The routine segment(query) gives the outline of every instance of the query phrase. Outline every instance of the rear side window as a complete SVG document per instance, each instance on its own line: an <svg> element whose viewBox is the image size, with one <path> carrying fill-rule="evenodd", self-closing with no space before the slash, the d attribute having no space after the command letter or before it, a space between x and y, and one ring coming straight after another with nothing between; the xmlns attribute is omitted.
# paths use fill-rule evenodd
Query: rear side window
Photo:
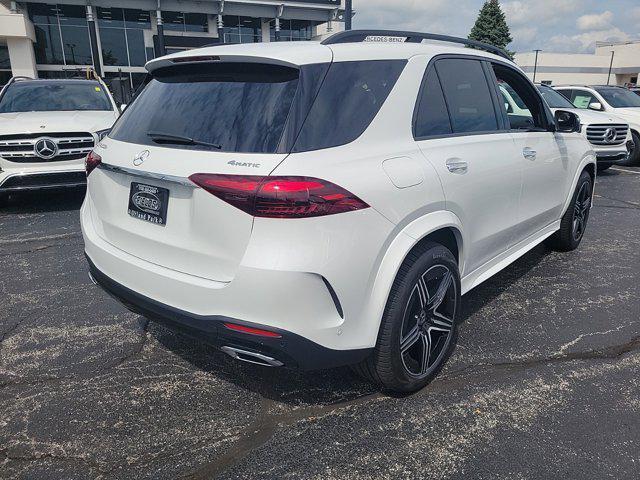
<svg viewBox="0 0 640 480"><path fill-rule="evenodd" d="M276 153L298 85L299 71L293 68L261 64L223 63L221 64L172 67L159 70L116 124L109 136L117 140L144 145L161 145L172 148L254 153ZM170 142L170 136L182 137L182 141ZM183 139L193 139L195 144L189 144ZM158 134L166 135L160 141Z"/></svg>
<svg viewBox="0 0 640 480"><path fill-rule="evenodd" d="M365 131L377 114L395 85L406 63L405 60L338 62L331 65L317 97L301 130L293 149L294 152L308 151L344 145L355 140Z"/></svg>
<svg viewBox="0 0 640 480"><path fill-rule="evenodd" d="M489 87L481 63L475 60L465 59L444 59L436 61L436 67L448 107L454 133L466 133L494 131L498 129L498 123Z"/></svg>
<svg viewBox="0 0 640 480"><path fill-rule="evenodd" d="M415 138L419 138L442 135L451 134L452 130L446 104L440 83L435 69L430 69L427 74L423 84L417 108L414 134Z"/></svg>

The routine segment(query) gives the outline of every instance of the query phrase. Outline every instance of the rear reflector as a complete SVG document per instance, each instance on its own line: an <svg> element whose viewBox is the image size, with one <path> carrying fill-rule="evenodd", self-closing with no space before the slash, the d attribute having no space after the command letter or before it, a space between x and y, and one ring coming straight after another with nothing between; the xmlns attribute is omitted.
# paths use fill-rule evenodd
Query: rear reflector
<svg viewBox="0 0 640 480"><path fill-rule="evenodd" d="M101 164L101 158L98 154L91 150L85 159L85 169L87 177L96 167Z"/></svg>
<svg viewBox="0 0 640 480"><path fill-rule="evenodd" d="M236 324L228 323L224 323L224 325L227 329L243 333L260 336L274 338L282 338L282 335L275 332L254 328Z"/></svg>
<svg viewBox="0 0 640 480"><path fill-rule="evenodd" d="M228 175L198 173L188 177L192 182L224 201L256 217L275 218L305 218L336 214L368 208L370 206L350 192L328 181L310 177L272 177Z"/></svg>

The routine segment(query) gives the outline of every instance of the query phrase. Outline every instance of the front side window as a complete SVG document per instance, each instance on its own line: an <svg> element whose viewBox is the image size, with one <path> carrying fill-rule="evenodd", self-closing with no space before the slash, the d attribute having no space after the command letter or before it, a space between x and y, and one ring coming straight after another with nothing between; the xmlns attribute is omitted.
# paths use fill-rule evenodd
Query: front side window
<svg viewBox="0 0 640 480"><path fill-rule="evenodd" d="M623 88L609 87L603 87L595 89L612 108L625 108L640 107L640 97L629 90Z"/></svg>
<svg viewBox="0 0 640 480"><path fill-rule="evenodd" d="M448 112L441 86L436 71L432 68L427 73L418 102L416 114L416 118L414 130L414 135L417 139L426 137L451 134L452 130Z"/></svg>
<svg viewBox="0 0 640 480"><path fill-rule="evenodd" d="M444 59L436 61L436 69L438 73L448 107L454 133L490 132L498 130L498 122L487 80L480 62L476 60L466 59Z"/></svg>
<svg viewBox="0 0 640 480"><path fill-rule="evenodd" d="M102 111L112 110L112 105L101 83L90 81L64 81L60 82L52 81L37 81L16 82L7 89L0 100L0 113L42 111L87 111L91 110Z"/></svg>
<svg viewBox="0 0 640 480"><path fill-rule="evenodd" d="M584 90L574 89L572 92L572 96L571 100L575 108L583 109L587 109L591 103L595 103L599 102L597 98L592 94L588 91Z"/></svg>
<svg viewBox="0 0 640 480"><path fill-rule="evenodd" d="M544 116L546 116L539 92L520 74L516 70L501 64L494 63L492 66L498 83L499 97L503 102L510 129L517 130L529 130L535 128L544 129L546 121Z"/></svg>
<svg viewBox="0 0 640 480"><path fill-rule="evenodd" d="M294 152L308 151L344 145L357 139L371 123L381 108L397 81L406 64L406 60L381 60L373 61L338 62L331 65L323 83L304 124L293 149Z"/></svg>
<svg viewBox="0 0 640 480"><path fill-rule="evenodd" d="M154 73L154 77L135 100L125 111L113 128L110 137L120 141L144 145L160 145L172 148L234 152L261 153L276 153L298 85L299 71L293 68L270 65L234 63L221 63L212 65L197 65L165 68ZM194 139L194 143L175 140L175 137Z"/></svg>

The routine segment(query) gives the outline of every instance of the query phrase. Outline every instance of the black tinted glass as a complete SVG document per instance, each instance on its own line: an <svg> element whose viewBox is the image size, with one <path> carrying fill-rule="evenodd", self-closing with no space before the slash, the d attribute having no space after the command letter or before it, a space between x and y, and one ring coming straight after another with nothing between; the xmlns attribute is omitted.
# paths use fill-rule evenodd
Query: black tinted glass
<svg viewBox="0 0 640 480"><path fill-rule="evenodd" d="M617 108L640 107L640 97L634 93L626 89L614 87L605 87L596 89L608 104L609 103L612 107Z"/></svg>
<svg viewBox="0 0 640 480"><path fill-rule="evenodd" d="M0 101L0 113L17 112L42 111L106 110L112 110L112 106L101 84L87 81L73 82L57 82L53 81L43 82L36 81L34 82L19 82L12 85L7 89Z"/></svg>
<svg viewBox="0 0 640 480"><path fill-rule="evenodd" d="M459 133L491 131L497 130L498 124L488 84L480 62L475 60L459 59L446 59L437 61L436 66L448 106L454 132Z"/></svg>
<svg viewBox="0 0 640 480"><path fill-rule="evenodd" d="M313 150L343 145L351 142L360 136L370 124L384 103L393 88L406 64L404 60L341 62L332 64L293 149L297 152Z"/></svg>
<svg viewBox="0 0 640 480"><path fill-rule="evenodd" d="M551 108L574 108L573 104L565 97L551 87L540 85L538 89L547 103Z"/></svg>
<svg viewBox="0 0 640 480"><path fill-rule="evenodd" d="M199 141L219 145L221 151L234 152L275 153L297 89L299 73L297 69L270 65L238 64L175 67L159 71L138 97L126 110L111 132L110 137L121 141L149 145L162 145L168 147L207 150L214 147L203 145L172 144L165 141L157 144L147 133L152 132L189 138Z"/></svg>
<svg viewBox="0 0 640 480"><path fill-rule="evenodd" d="M422 88L417 109L415 129L415 137L418 138L439 135L451 134L452 130L446 105L440 83L435 69L430 69L427 75Z"/></svg>

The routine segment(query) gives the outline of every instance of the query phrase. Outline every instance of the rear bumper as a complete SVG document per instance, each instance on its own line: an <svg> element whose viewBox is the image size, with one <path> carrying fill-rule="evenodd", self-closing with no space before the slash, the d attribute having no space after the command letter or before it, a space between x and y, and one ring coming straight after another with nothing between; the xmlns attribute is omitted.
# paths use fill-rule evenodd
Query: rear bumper
<svg viewBox="0 0 640 480"><path fill-rule="evenodd" d="M267 327L237 319L219 315L203 316L181 310L146 297L118 283L99 270L87 255L91 276L99 286L131 311L163 324L173 329L225 350L229 349L256 353L276 360L285 367L309 370L328 368L357 363L370 354L371 349L344 350L336 350L324 347L299 335L280 329L269 326ZM256 328L265 328L280 335L282 338L272 338L237 332L230 330L224 326L224 322Z"/></svg>

